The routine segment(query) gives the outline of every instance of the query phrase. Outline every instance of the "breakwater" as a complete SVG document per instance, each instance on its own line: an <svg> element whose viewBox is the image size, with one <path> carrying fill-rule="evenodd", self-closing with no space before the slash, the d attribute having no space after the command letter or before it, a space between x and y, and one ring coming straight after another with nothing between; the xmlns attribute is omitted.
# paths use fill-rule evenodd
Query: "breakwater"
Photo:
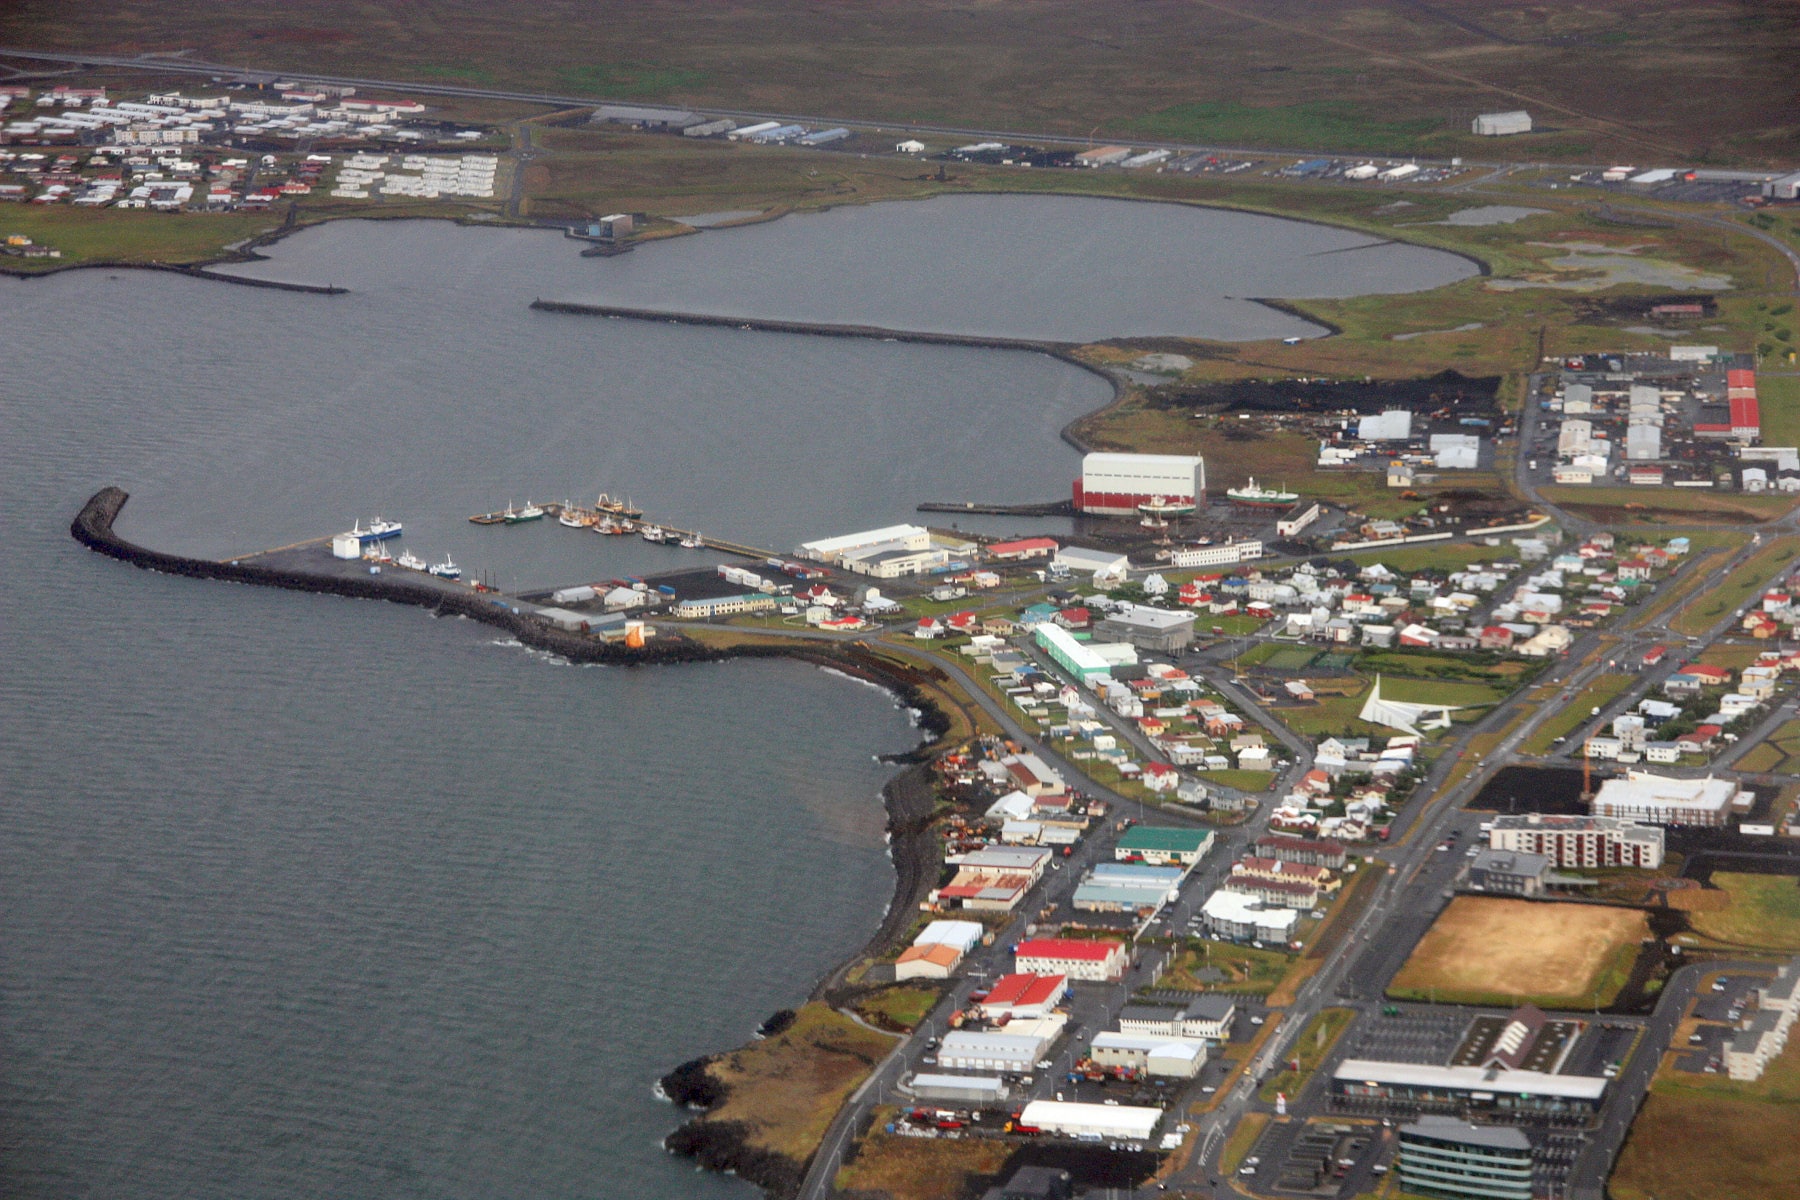
<svg viewBox="0 0 1800 1200"><path fill-rule="evenodd" d="M1016 351L1049 355L1107 381L1115 401L1122 392L1120 381L1110 372L1074 355L1074 344L1053 341L900 329L869 325L806 322L538 299L529 306L534 310L575 315L739 329L814 336Z"/></svg>

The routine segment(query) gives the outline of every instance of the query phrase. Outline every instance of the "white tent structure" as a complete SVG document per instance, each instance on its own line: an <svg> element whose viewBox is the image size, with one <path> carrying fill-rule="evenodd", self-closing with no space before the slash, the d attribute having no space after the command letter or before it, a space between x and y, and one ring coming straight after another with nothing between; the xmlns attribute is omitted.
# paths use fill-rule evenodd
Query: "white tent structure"
<svg viewBox="0 0 1800 1200"><path fill-rule="evenodd" d="M1421 736L1421 730L1448 728L1451 722L1451 713L1460 710L1463 706L1393 701L1382 697L1382 681L1379 675L1359 715L1361 720L1399 730L1413 736Z"/></svg>

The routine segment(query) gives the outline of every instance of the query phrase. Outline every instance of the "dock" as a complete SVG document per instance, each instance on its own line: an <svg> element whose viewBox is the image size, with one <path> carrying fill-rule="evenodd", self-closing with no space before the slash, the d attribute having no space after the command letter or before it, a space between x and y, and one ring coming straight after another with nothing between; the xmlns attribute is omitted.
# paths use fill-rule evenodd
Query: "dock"
<svg viewBox="0 0 1800 1200"><path fill-rule="evenodd" d="M698 533L640 515L629 519L633 528L622 536L636 536L639 531L653 527L663 529L671 545L682 540L697 540L703 548L763 562L772 559L787 560L791 555ZM567 513L588 519L594 524L603 518L621 519L618 513L566 503L547 502L535 505L544 511L546 520L554 520ZM509 512L511 508L469 517L471 523L482 525L503 525ZM588 531L592 526L584 526L582 531Z"/></svg>
<svg viewBox="0 0 1800 1200"><path fill-rule="evenodd" d="M959 513L1027 517L1076 516L1072 501L1066 499L1040 503L1012 504L988 504L973 502L921 502L916 507L916 511L930 513Z"/></svg>

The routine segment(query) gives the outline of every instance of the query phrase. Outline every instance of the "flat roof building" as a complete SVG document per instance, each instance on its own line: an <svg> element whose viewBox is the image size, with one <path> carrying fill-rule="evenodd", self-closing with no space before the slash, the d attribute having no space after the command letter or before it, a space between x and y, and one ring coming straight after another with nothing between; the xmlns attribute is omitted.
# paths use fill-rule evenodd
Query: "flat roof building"
<svg viewBox="0 0 1800 1200"><path fill-rule="evenodd" d="M1735 781L1710 777L1694 779L1667 777L1632 770L1622 779L1609 779L1602 783L1591 804L1592 815L1621 818L1653 824L1715 827L1727 825L1735 804L1747 808L1753 798L1751 793L1741 792Z"/></svg>
<svg viewBox="0 0 1800 1200"><path fill-rule="evenodd" d="M1214 836L1211 830L1147 826L1131 827L1116 843L1114 857L1121 861L1139 860L1147 863L1192 866L1204 856Z"/></svg>
<svg viewBox="0 0 1800 1200"><path fill-rule="evenodd" d="M1165 1036L1102 1031L1094 1036L1090 1045L1090 1056L1097 1065L1131 1070L1154 1076L1190 1079L1198 1074L1207 1057L1206 1043L1202 1040L1171 1039Z"/></svg>
<svg viewBox="0 0 1800 1200"><path fill-rule="evenodd" d="M1095 627L1095 635L1102 640L1124 642L1140 649L1173 654L1193 643L1196 614L1192 611L1178 611L1140 605L1134 605L1123 611L1110 614Z"/></svg>
<svg viewBox="0 0 1800 1200"><path fill-rule="evenodd" d="M1227 993L1203 993L1181 1006L1130 1004L1121 1009L1117 1022L1121 1032L1184 1039L1203 1038L1221 1042L1228 1040L1232 1023L1236 1013L1236 999Z"/></svg>
<svg viewBox="0 0 1800 1200"><path fill-rule="evenodd" d="M1428 1115L1400 1128L1398 1167L1404 1189L1421 1195L1489 1200L1533 1200L1533 1154L1529 1139L1517 1128L1476 1125L1448 1116Z"/></svg>
<svg viewBox="0 0 1800 1200"><path fill-rule="evenodd" d="M937 1054L939 1066L954 1069L1026 1074L1033 1071L1046 1042L1038 1037L986 1031L954 1030L944 1036Z"/></svg>
<svg viewBox="0 0 1800 1200"><path fill-rule="evenodd" d="M1008 1095L1008 1090L1002 1078L995 1076L979 1076L920 1073L914 1075L907 1087L917 1099L942 1102L967 1104L982 1107L1003 1103Z"/></svg>
<svg viewBox="0 0 1800 1200"><path fill-rule="evenodd" d="M1483 847L1478 850L1468 865L1467 884L1470 890L1484 893L1513 896L1534 897L1542 894L1550 864L1546 856L1521 851L1499 850Z"/></svg>
<svg viewBox="0 0 1800 1200"><path fill-rule="evenodd" d="M1027 1104L1019 1116L1019 1124L1053 1134L1098 1140L1119 1139L1142 1141L1149 1138L1162 1118L1162 1110L1149 1107L1038 1100Z"/></svg>
<svg viewBox="0 0 1800 1200"><path fill-rule="evenodd" d="M1346 1058L1332 1075L1332 1093L1346 1109L1380 1111L1393 1104L1419 1111L1458 1113L1480 1111L1499 1116L1585 1115L1598 1111L1609 1080L1602 1077L1558 1075L1493 1067L1452 1067Z"/></svg>
<svg viewBox="0 0 1800 1200"><path fill-rule="evenodd" d="M879 547L919 551L930 548L929 530L917 525L904 524L806 542L797 548L797 555L817 561L831 563L846 554Z"/></svg>
<svg viewBox="0 0 1800 1200"><path fill-rule="evenodd" d="M1665 831L1659 826L1647 825L1617 817L1541 814L1495 816L1489 835L1489 848L1546 855L1554 867L1567 868L1633 867L1655 869L1663 864L1665 849Z"/></svg>
<svg viewBox="0 0 1800 1200"><path fill-rule="evenodd" d="M1044 649L1057 664L1083 684L1098 678L1110 678L1113 664L1095 651L1086 643L1078 640L1062 626L1047 622L1035 626L1035 638L1040 648Z"/></svg>

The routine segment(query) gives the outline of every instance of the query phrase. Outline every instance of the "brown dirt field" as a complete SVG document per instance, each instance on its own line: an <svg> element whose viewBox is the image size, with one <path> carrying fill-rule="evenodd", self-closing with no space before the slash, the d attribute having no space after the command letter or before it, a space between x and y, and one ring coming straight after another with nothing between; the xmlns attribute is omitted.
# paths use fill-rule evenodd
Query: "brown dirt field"
<svg viewBox="0 0 1800 1200"><path fill-rule="evenodd" d="M1649 933L1645 913L1628 909L1459 895L1437 919L1389 987L1395 993L1423 993L1435 988L1439 999L1481 997L1504 1003L1508 997L1534 998L1541 1002L1584 1000L1622 947L1631 946Z"/></svg>
<svg viewBox="0 0 1800 1200"><path fill-rule="evenodd" d="M838 1172L834 1185L840 1190L884 1193L898 1200L956 1200L967 1193L970 1176L995 1174L1015 1147L1009 1142L969 1139L929 1139L888 1135L881 1130L886 1114L878 1112L876 1126L858 1148L855 1158Z"/></svg>

